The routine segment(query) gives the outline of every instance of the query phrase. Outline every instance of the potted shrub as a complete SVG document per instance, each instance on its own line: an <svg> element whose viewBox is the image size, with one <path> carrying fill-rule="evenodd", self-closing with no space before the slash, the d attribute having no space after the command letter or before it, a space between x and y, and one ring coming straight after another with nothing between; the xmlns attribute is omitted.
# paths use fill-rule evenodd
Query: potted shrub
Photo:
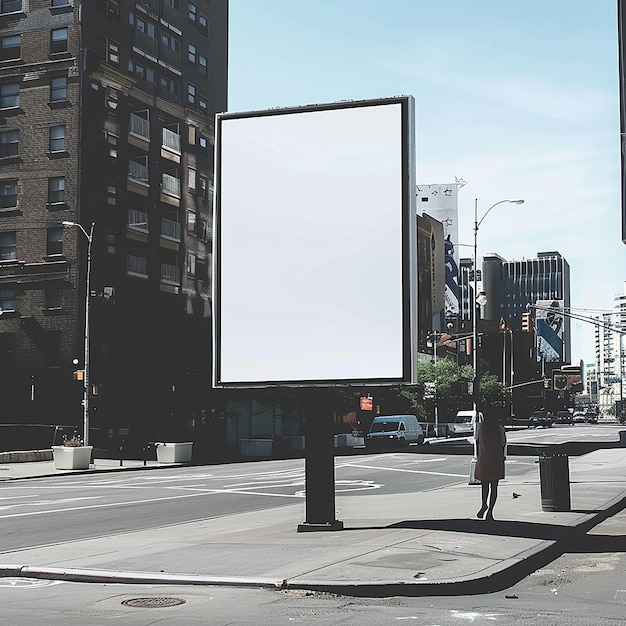
<svg viewBox="0 0 626 626"><path fill-rule="evenodd" d="M52 446L55 469L88 469L91 462L91 458L93 446L86 446L81 436L75 432L70 439L64 434L63 441L63 445L56 446Z"/></svg>

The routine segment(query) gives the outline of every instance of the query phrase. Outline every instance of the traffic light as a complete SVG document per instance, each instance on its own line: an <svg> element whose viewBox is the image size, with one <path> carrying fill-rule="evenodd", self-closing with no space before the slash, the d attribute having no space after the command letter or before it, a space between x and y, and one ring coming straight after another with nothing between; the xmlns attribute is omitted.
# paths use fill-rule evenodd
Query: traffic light
<svg viewBox="0 0 626 626"><path fill-rule="evenodd" d="M566 374L564 374L560 371L553 371L553 386L554 390L561 391L566 391L568 388L568 378Z"/></svg>
<svg viewBox="0 0 626 626"><path fill-rule="evenodd" d="M521 319L521 328L522 332L526 332L528 333L532 331L531 317L530 313L523 313Z"/></svg>

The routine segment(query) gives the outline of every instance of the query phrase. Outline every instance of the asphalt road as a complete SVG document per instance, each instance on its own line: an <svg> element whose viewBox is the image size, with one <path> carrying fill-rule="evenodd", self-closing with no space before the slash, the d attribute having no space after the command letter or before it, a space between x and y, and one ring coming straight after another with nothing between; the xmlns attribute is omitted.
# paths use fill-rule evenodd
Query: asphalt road
<svg viewBox="0 0 626 626"><path fill-rule="evenodd" d="M296 500L304 502L305 465L303 459L292 459L197 467L172 467L153 470L65 476L0 483L0 521L2 525L2 552L78 539L108 535L124 531L138 530L291 504ZM467 439L441 441L449 451L451 445L459 449L462 454L448 454L436 444L410 447L409 451L337 456L335 460L335 485L337 494L358 497L375 491L390 494L428 490L468 480L472 445ZM618 439L619 425L590 425L558 426L548 429L533 429L508 432L509 443L551 443L596 437L604 441ZM507 474L512 476L532 470L536 465L537 456L510 455L507 460Z"/></svg>
<svg viewBox="0 0 626 626"><path fill-rule="evenodd" d="M203 588L182 586L85 584L26 579L0 578L0 624L29 625L39 622L72 626L108 624L113 620L131 625L165 624L258 625L322 623L332 625L376 626L406 622L428 625L471 624L522 624L549 623L557 626L622 624L626 594L626 540L624 536L625 512L599 525L585 540L569 547L569 552L543 569L535 572L505 592L480 596L409 598L355 598L305 592L219 587ZM304 461L290 460L201 467L184 467L13 481L0 484L1 554L26 547L64 542L118 532L277 506L299 499L304 503ZM336 489L342 495L358 497L374 492L398 493L428 489L468 480L469 454L439 454L435 445L427 454L426 448L420 450L336 457ZM620 427L578 426L509 432L509 442L555 442L594 436L603 441L614 440ZM507 460L508 475L527 472L537 457L515 456ZM460 447L471 445L459 440ZM72 517L61 512L72 510Z"/></svg>
<svg viewBox="0 0 626 626"><path fill-rule="evenodd" d="M305 484L304 460L296 459L198 467L174 467L114 473L69 475L0 483L0 522L2 526L2 546L0 554L25 548L137 530L258 510L302 501L304 516ZM372 492L399 493L426 490L469 480L469 456L393 453L337 457L335 461L335 485L337 494L358 497ZM534 464L534 458L517 457L509 459L508 470L511 475L525 471Z"/></svg>

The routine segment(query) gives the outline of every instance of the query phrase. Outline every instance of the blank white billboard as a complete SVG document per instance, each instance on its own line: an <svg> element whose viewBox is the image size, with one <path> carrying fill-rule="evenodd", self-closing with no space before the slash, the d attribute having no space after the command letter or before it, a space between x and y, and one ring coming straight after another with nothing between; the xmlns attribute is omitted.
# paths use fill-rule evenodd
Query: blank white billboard
<svg viewBox="0 0 626 626"><path fill-rule="evenodd" d="M255 386L359 383L380 384L411 381L415 362L416 271L413 100L410 96L387 99L337 103L242 113L226 113L216 116L216 147L213 279L214 386Z"/></svg>

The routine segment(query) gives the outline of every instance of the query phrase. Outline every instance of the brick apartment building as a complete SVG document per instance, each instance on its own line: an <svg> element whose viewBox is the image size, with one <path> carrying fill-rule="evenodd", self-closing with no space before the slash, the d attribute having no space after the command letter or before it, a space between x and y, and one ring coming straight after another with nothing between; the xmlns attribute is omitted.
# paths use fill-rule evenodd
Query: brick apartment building
<svg viewBox="0 0 626 626"><path fill-rule="evenodd" d="M120 436L135 445L167 437L202 437L210 427L210 257L214 115L227 109L228 0L0 0L0 422L13 423L81 425L83 385L72 373L83 368L88 237L92 223L90 290L90 444L109 449L118 445ZM63 227L63 222L75 222L85 229Z"/></svg>

